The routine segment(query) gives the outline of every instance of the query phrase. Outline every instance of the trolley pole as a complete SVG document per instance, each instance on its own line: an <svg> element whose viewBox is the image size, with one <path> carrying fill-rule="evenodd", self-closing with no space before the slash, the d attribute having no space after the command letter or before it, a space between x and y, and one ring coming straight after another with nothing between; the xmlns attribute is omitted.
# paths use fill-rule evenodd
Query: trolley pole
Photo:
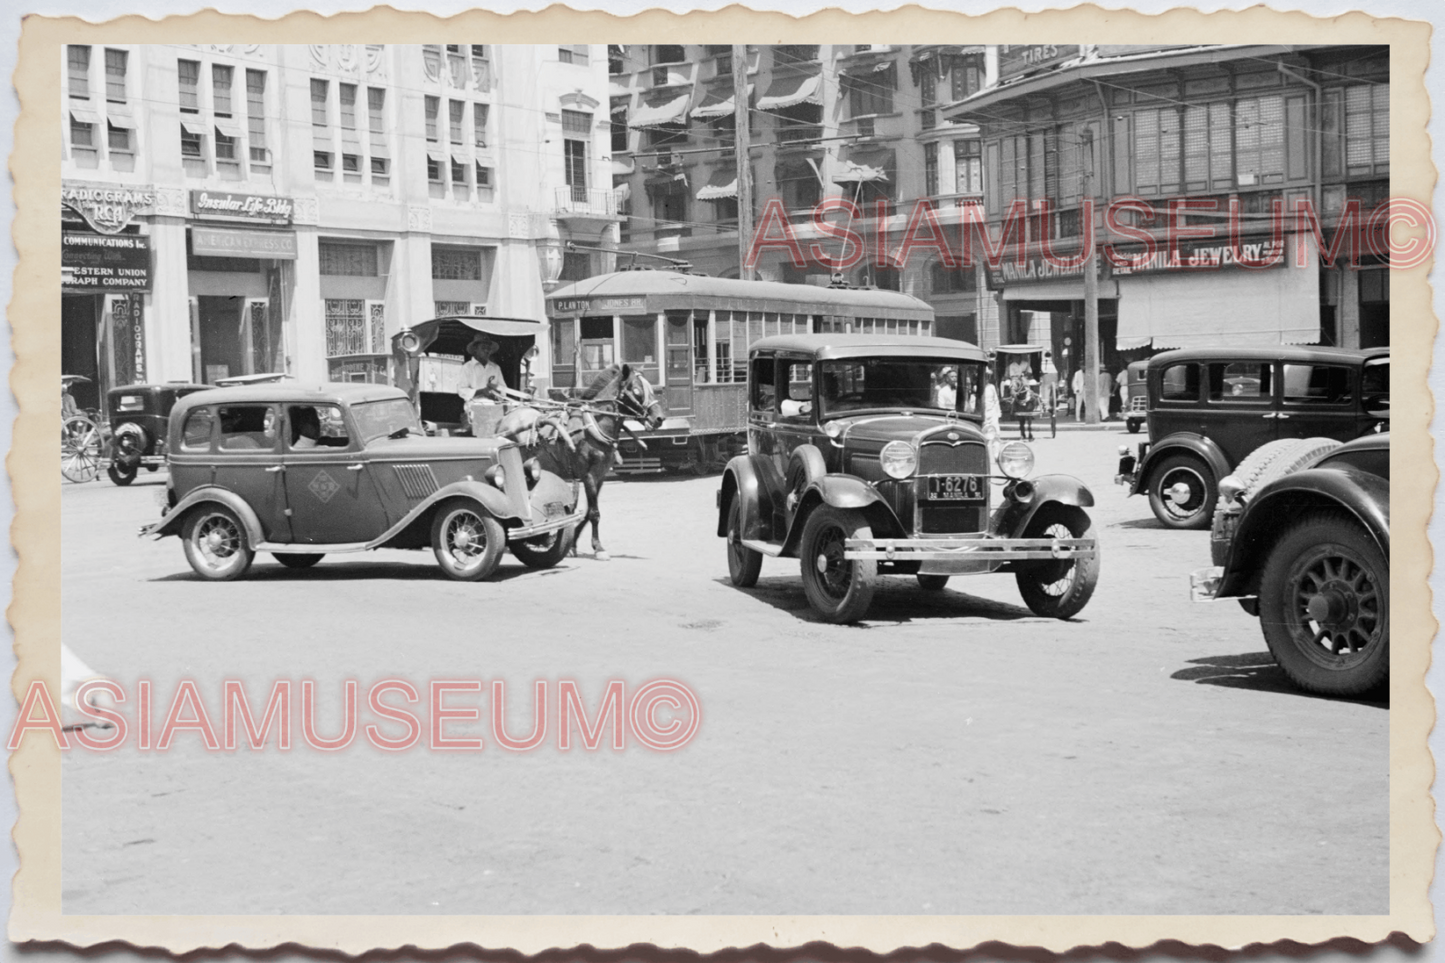
<svg viewBox="0 0 1445 963"><path fill-rule="evenodd" d="M1100 351L1098 317L1098 276L1093 224L1084 226L1083 237L1089 245L1088 255L1083 263L1085 304L1084 384L1085 422L1091 425L1100 423L1107 416L1107 410L1100 412L1099 371ZM1084 174L1084 197L1094 197L1093 139L1090 131L1086 131L1084 146L1087 162Z"/></svg>
<svg viewBox="0 0 1445 963"><path fill-rule="evenodd" d="M735 116L735 159L737 178L739 278L750 281L755 275L747 260L754 229L750 157L750 127L747 85L747 48L745 44L733 44L731 49Z"/></svg>

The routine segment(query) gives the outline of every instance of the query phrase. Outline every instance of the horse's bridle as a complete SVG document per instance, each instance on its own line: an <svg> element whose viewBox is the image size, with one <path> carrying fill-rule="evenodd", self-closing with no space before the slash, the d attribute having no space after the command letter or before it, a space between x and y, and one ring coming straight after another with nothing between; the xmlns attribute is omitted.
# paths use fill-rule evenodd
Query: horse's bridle
<svg viewBox="0 0 1445 963"><path fill-rule="evenodd" d="M619 425L622 430L628 430L624 420L629 417L645 421L651 406L637 397L632 385L628 383L619 389L618 395L613 398L596 400L583 408L584 424L589 434L593 435L597 441L610 446L616 444L620 437L621 431L611 437L604 431L596 419L597 409L607 405L614 409L612 416L619 419Z"/></svg>

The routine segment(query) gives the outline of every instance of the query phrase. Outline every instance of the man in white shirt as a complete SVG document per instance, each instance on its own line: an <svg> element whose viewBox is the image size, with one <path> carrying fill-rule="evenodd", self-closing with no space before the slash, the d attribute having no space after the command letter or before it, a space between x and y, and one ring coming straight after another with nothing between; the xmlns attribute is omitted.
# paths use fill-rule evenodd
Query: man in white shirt
<svg viewBox="0 0 1445 963"><path fill-rule="evenodd" d="M484 397L493 397L498 390L506 387L505 380L500 368L492 359L499 347L497 343L486 335L478 333L468 344L466 349L469 359L463 366L459 378L457 392L464 401L470 400L479 393Z"/></svg>

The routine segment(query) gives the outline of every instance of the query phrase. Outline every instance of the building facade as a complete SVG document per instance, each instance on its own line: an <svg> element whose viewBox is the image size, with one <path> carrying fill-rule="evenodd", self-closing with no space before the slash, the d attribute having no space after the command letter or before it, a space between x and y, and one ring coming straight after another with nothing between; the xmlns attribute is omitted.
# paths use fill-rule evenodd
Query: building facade
<svg viewBox="0 0 1445 963"><path fill-rule="evenodd" d="M97 405L106 387L143 381L198 380L280 371L308 380L390 380L390 338L408 324L446 313L543 318L545 289L561 274L566 244L605 249L615 245L618 218L611 178L605 46L401 45L114 45L65 48L61 218L63 371L92 379L74 392L82 405Z"/></svg>

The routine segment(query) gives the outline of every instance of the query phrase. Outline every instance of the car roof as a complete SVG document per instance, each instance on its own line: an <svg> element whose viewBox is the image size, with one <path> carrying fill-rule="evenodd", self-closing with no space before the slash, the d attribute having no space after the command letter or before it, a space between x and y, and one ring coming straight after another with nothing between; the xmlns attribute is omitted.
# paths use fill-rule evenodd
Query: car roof
<svg viewBox="0 0 1445 963"><path fill-rule="evenodd" d="M984 353L976 346L967 342L942 337L905 335L828 333L807 335L783 335L764 338L754 342L750 350L755 353L761 351L794 352L816 356L819 360L860 356L933 357L942 359L984 361Z"/></svg>
<svg viewBox="0 0 1445 963"><path fill-rule="evenodd" d="M391 386L371 383L315 383L277 382L271 383L214 388L188 395L177 403L178 410L182 405L187 408L210 404L241 403L321 403L325 402L351 404L408 397L399 389Z"/></svg>
<svg viewBox="0 0 1445 963"><path fill-rule="evenodd" d="M1334 347L1303 345L1270 345L1234 347L1222 346L1178 349L1162 352L1148 360L1150 367L1154 368L1177 362L1234 360L1243 361L1261 361L1358 363L1368 359L1389 358L1389 347L1358 350Z"/></svg>

